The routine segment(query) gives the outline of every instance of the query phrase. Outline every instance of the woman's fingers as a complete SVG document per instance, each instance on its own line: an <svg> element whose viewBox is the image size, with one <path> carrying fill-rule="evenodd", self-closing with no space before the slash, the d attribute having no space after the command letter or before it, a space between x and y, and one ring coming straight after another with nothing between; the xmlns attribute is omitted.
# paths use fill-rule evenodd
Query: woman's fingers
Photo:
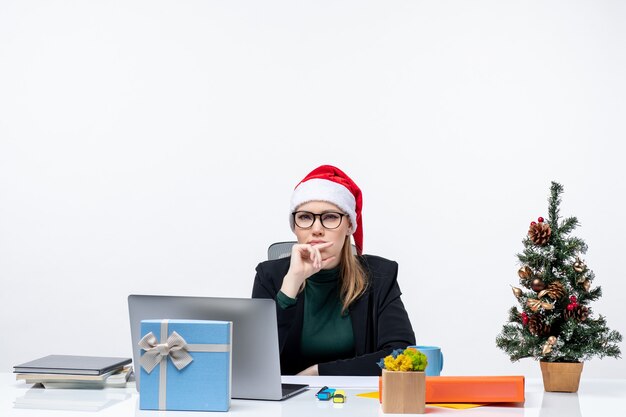
<svg viewBox="0 0 626 417"><path fill-rule="evenodd" d="M334 245L334 242L330 241L332 242L327 242L315 245L316 248L321 249L319 250L325 249L329 247Z"/></svg>
<svg viewBox="0 0 626 417"><path fill-rule="evenodd" d="M295 249L300 253L302 259L304 260L309 259L307 260L314 261L315 259L316 252L315 250L315 246L307 244L297 244L299 245L295 245Z"/></svg>
<svg viewBox="0 0 626 417"><path fill-rule="evenodd" d="M321 251L333 245L335 243L331 242L320 243L322 244L313 245L309 245L315 253L314 267L319 271L323 267L322 265L323 257L321 253Z"/></svg>
<svg viewBox="0 0 626 417"><path fill-rule="evenodd" d="M310 245L294 245L293 251L296 251L300 256L299 257L304 261L309 260L313 261L313 253L308 246ZM292 257L294 254L292 251Z"/></svg>
<svg viewBox="0 0 626 417"><path fill-rule="evenodd" d="M315 253L315 257L314 266L316 270L317 270L321 269L322 257L320 250L317 246L314 246L312 247Z"/></svg>

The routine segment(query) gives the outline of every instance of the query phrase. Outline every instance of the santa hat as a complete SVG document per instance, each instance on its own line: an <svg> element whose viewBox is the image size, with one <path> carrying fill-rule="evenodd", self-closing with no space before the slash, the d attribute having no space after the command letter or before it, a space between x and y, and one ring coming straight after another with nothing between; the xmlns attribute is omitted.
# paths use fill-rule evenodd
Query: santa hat
<svg viewBox="0 0 626 417"><path fill-rule="evenodd" d="M353 235L358 255L362 254L363 242L362 215L361 216L362 204L362 196L361 191L354 181L343 172L334 166L324 165L313 170L296 186L292 195L290 207L290 213L294 212L298 207L305 203L312 201L325 201L334 204L348 215L350 220L351 225L349 233ZM293 216L290 215L290 224L293 231L295 229Z"/></svg>

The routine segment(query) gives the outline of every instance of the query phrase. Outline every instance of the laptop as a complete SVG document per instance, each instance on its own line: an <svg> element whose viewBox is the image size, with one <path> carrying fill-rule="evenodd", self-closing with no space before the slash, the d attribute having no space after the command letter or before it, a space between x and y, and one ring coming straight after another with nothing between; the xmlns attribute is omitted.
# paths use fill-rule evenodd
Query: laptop
<svg viewBox="0 0 626 417"><path fill-rule="evenodd" d="M172 296L141 295L133 294L128 297L129 313L134 363L138 366L141 354L138 344L141 338L140 324L142 320L153 319L183 319L233 321L232 358L232 399L281 400L308 390L308 385L300 384L281 384L281 378L275 301L270 299L260 299ZM137 391L140 385L140 372L135 372Z"/></svg>

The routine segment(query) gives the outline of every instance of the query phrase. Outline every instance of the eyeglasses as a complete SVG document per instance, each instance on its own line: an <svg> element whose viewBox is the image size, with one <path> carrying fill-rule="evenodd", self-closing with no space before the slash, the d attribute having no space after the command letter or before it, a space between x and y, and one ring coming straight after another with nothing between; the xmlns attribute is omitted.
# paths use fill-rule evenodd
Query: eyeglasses
<svg viewBox="0 0 626 417"><path fill-rule="evenodd" d="M322 226L326 229L336 229L341 225L343 217L347 215L339 212L326 212L317 214L306 211L297 211L292 213L295 223L299 228L306 229L310 228L314 225L316 217L319 217Z"/></svg>

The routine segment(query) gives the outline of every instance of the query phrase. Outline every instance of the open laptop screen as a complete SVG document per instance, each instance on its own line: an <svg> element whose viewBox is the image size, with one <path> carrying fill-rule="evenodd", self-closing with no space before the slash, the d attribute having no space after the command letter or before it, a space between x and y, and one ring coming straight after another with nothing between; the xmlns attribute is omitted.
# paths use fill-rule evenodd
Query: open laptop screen
<svg viewBox="0 0 626 417"><path fill-rule="evenodd" d="M283 398L281 382L279 351L276 318L276 306L273 300L263 299L169 296L141 295L129 295L128 300L134 363L139 365L140 351L138 344L141 337L140 330L141 320L152 319L181 319L233 321L232 357L232 398L278 400ZM137 390L140 384L139 372L136 372Z"/></svg>

